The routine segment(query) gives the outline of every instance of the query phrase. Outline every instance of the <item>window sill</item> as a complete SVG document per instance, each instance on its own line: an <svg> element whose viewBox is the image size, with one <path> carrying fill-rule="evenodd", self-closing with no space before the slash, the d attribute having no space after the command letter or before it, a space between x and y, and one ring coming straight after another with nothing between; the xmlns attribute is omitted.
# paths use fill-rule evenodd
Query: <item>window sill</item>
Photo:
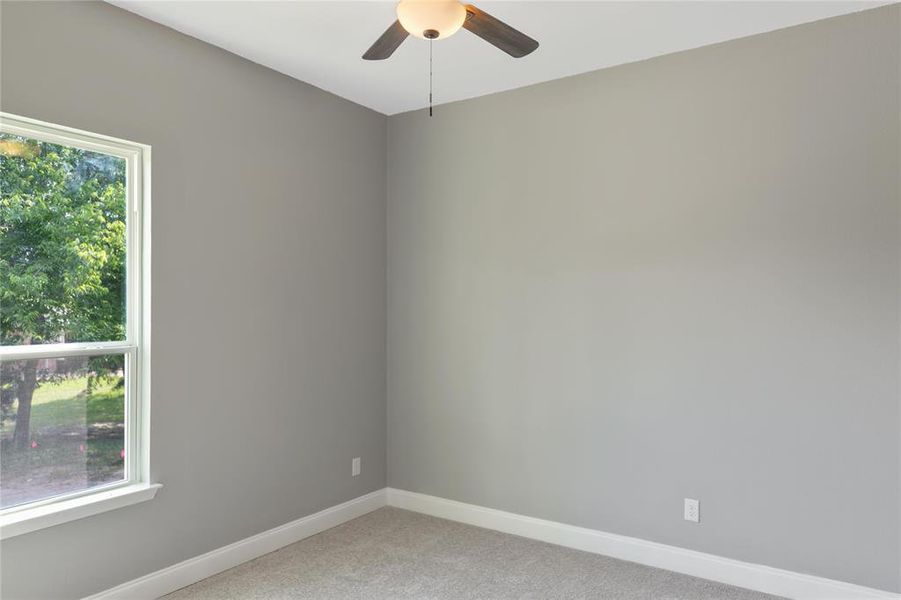
<svg viewBox="0 0 901 600"><path fill-rule="evenodd" d="M14 512L0 517L0 539L5 539L127 506L152 499L163 484L150 484L142 483L95 493Z"/></svg>

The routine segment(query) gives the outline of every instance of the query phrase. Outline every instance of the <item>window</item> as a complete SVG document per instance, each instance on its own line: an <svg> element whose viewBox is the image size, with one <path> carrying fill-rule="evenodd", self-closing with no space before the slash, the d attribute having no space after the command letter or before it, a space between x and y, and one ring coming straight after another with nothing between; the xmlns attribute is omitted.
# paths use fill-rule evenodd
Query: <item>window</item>
<svg viewBox="0 0 901 600"><path fill-rule="evenodd" d="M0 114L0 520L4 537L40 508L39 514L86 505L94 497L123 497L137 486L147 486L147 398L149 387L147 283L149 250L145 221L150 147Z"/></svg>

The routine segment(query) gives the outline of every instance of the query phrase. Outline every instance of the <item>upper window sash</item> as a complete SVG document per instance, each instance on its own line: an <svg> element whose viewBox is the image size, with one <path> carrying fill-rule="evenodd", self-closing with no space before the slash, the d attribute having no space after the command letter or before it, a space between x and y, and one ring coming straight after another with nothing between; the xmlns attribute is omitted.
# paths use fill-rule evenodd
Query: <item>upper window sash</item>
<svg viewBox="0 0 901 600"><path fill-rule="evenodd" d="M142 332L143 269L145 261L143 254L143 212L141 204L145 192L145 171L149 169L150 146L125 141L97 134L88 134L63 126L49 126L34 120L0 112L0 131L7 133L73 147L117 157L126 160L126 302L125 313L126 333L124 341L106 342L102 341L0 346L0 357L4 359L85 354L99 350L101 354L108 349L136 350L141 346Z"/></svg>

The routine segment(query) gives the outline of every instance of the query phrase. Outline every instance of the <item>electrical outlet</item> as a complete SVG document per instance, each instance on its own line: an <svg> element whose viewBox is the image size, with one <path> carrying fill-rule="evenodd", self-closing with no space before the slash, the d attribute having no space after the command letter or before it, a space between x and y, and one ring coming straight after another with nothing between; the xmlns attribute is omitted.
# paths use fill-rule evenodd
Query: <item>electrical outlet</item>
<svg viewBox="0 0 901 600"><path fill-rule="evenodd" d="M696 499L684 498L684 520L699 523L700 519L699 506L699 500Z"/></svg>
<svg viewBox="0 0 901 600"><path fill-rule="evenodd" d="M355 477L361 474L361 458L357 457L352 459L352 476Z"/></svg>

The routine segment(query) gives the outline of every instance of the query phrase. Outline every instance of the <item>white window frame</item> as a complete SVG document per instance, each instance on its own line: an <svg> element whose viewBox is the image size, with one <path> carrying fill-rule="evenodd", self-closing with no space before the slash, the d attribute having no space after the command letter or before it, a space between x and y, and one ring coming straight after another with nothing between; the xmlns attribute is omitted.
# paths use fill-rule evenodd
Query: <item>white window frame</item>
<svg viewBox="0 0 901 600"><path fill-rule="evenodd" d="M125 477L121 481L0 510L0 540L152 498L162 485L150 483L149 445L150 373L150 146L43 122L0 111L0 131L39 140L119 157L126 161L126 337L120 342L55 343L25 346L0 346L0 362L33 358L62 358L74 356L121 354L125 356L126 381L125 398Z"/></svg>

